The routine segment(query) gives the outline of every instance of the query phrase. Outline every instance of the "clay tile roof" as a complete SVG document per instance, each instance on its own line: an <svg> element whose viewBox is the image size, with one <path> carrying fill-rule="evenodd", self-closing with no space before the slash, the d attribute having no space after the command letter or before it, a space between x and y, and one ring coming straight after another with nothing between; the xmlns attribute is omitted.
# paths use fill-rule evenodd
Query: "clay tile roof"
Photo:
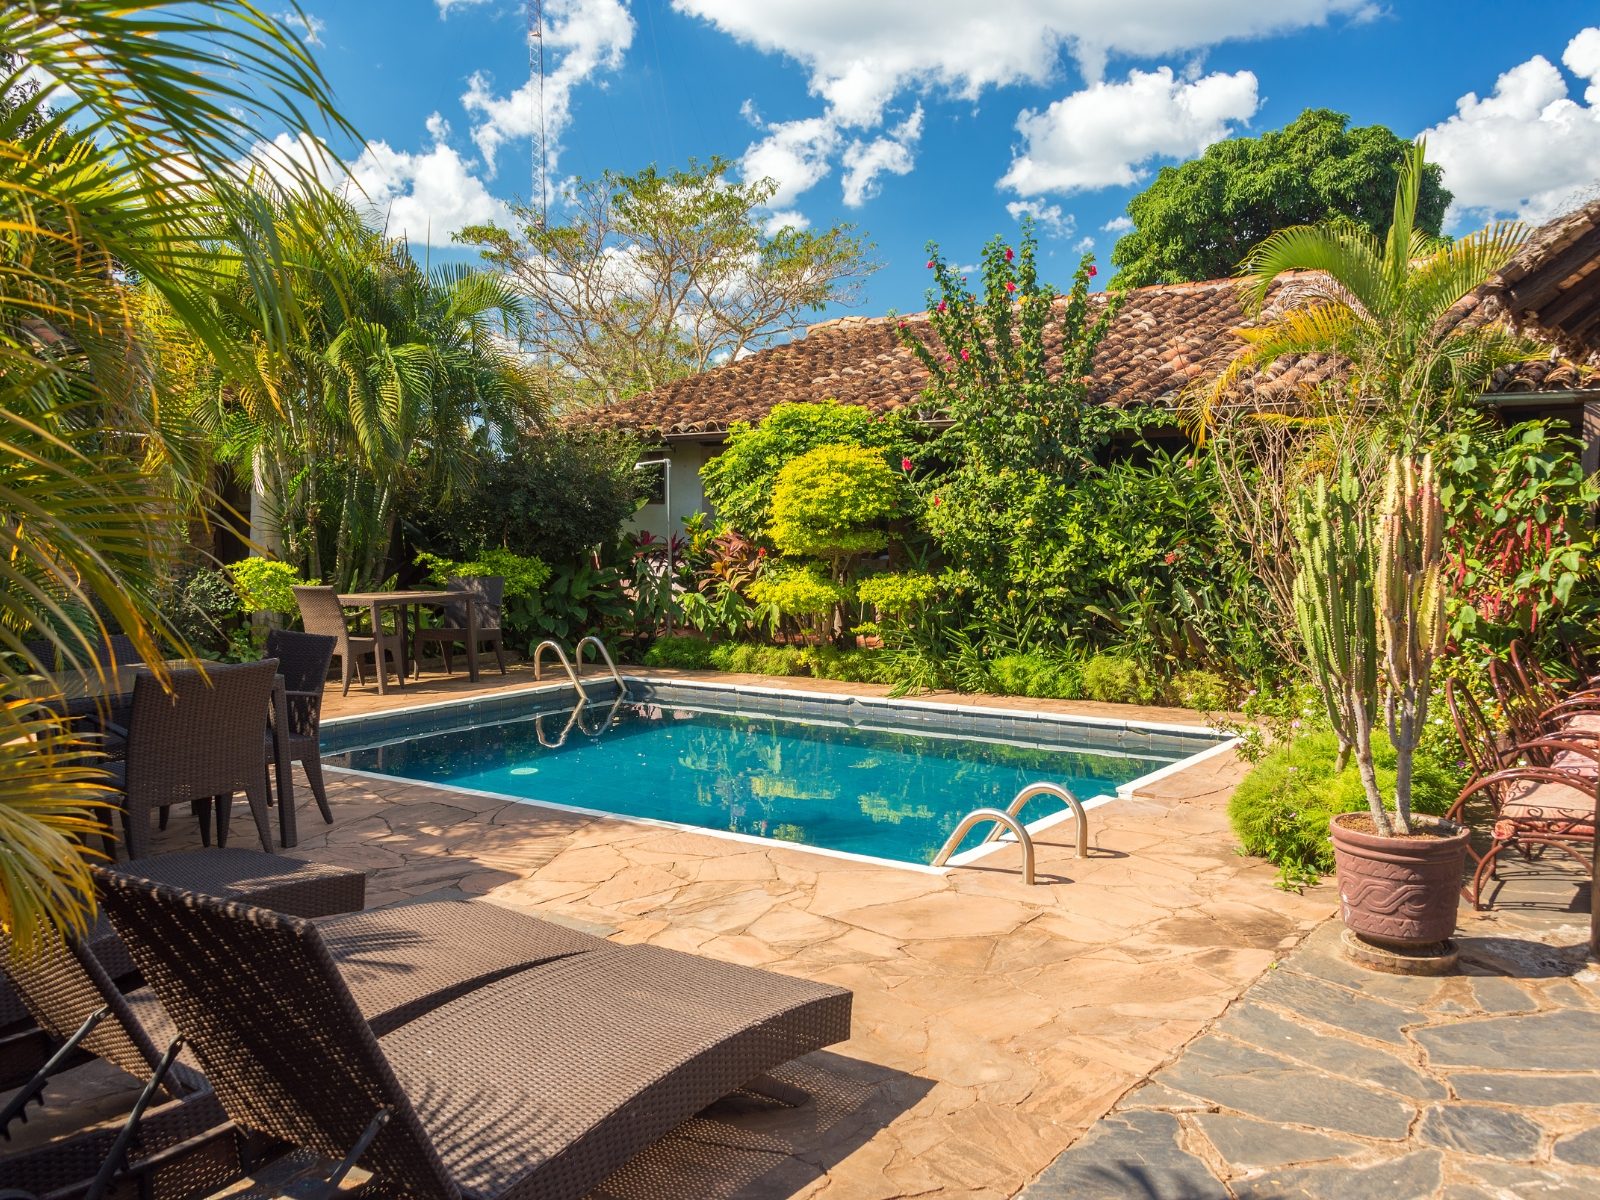
<svg viewBox="0 0 1600 1200"><path fill-rule="evenodd" d="M895 322L903 322L930 346L935 340L925 312L898 317L846 317L812 326L803 336L611 406L583 411L577 421L630 429L642 435L667 438L718 437L735 421L757 422L778 403L835 400L880 412L903 411L932 422L941 416L921 394L928 374L896 336ZM1096 353L1091 374L1091 399L1103 404L1172 406L1187 384L1217 372L1240 345L1232 331L1251 323L1241 305L1237 280L1221 280L1141 288L1129 292ZM1341 362L1328 355L1310 355L1282 361L1241 385L1241 393L1257 404L1286 403L1339 375ZM1491 390L1497 392L1557 391L1600 386L1600 358L1581 357L1577 363L1553 358L1503 371ZM1598 201L1579 235L1566 225L1558 238L1542 228L1517 261L1537 264L1565 251L1586 235L1596 238L1595 264L1600 266L1600 205ZM1508 313L1511 286L1499 280L1461 303L1455 318L1471 322L1500 319ZM1270 293L1264 315L1271 316L1328 286L1319 272L1286 275ZM1052 364L1060 363L1059 343L1046 349ZM1590 277L1600 286L1600 270Z"/></svg>
<svg viewBox="0 0 1600 1200"><path fill-rule="evenodd" d="M1600 360L1600 200L1595 200L1536 229L1520 252L1500 273L1495 282L1483 290L1487 308L1492 315L1504 314L1525 331L1550 338L1567 354L1594 363Z"/></svg>

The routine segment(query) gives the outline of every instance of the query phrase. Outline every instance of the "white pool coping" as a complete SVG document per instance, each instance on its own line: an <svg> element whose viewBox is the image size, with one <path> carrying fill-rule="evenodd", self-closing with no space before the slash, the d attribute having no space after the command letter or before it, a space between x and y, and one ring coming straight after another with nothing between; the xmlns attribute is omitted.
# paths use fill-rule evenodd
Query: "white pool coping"
<svg viewBox="0 0 1600 1200"><path fill-rule="evenodd" d="M1080 801L1085 811L1097 808L1233 749L1241 740L1212 727L1033 710L1021 713L1014 709L903 698L865 696L666 676L645 676L623 673L623 683L662 684L742 695L785 698L813 698L889 709L920 708L932 712L1030 719L1052 724L1180 735L1193 738L1216 737L1222 741L1118 786L1114 794L1103 793ZM778 847L844 860L942 876L1017 843L1010 833L953 856L946 865L937 867L675 821L631 815L575 805L325 764L325 771L382 782L422 786L479 798L496 799L570 814L694 834L768 848ZM572 691L572 681L562 680L426 703L330 718L321 724L335 726L466 706L488 700ZM1070 807L1025 824L1030 838L1076 816ZM1013 744L1017 739L964 738ZM611 683L610 677L594 675L587 681Z"/></svg>

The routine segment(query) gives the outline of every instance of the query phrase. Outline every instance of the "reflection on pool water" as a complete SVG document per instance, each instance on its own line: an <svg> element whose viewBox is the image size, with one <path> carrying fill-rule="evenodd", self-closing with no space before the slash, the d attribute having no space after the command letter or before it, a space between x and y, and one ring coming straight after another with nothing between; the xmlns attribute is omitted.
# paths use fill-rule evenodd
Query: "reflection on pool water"
<svg viewBox="0 0 1600 1200"><path fill-rule="evenodd" d="M820 723L786 717L722 712L661 702L594 706L571 715L565 710L412 736L404 740L331 754L328 763L408 779L458 786L512 797L776 839L908 863L928 864L963 815L978 806L1004 807L1025 784L1044 781L1061 784L1083 801L1098 797L1184 756L1178 752L1142 756L1067 744L1045 748L1037 745ZM1052 798L1040 798L1024 814L1030 823L1064 806ZM987 832L980 827L964 845L975 845Z"/></svg>

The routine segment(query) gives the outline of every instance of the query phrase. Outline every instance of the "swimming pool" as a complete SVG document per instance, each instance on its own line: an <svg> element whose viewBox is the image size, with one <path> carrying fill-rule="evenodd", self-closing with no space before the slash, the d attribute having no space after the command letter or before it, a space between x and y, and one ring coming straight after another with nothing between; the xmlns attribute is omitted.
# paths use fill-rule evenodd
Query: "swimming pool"
<svg viewBox="0 0 1600 1200"><path fill-rule="evenodd" d="M915 865L927 865L963 815L979 806L1003 807L1027 783L1059 783L1087 804L1108 799L1133 782L1218 744L1214 732L1119 723L1083 723L1043 714L984 711L910 701L887 701L712 685L633 680L626 698L591 684L592 704L579 706L569 686L332 723L324 731L324 757L329 766L554 805ZM1064 806L1049 797L1032 802L1024 817L1036 825ZM975 846L986 831L979 828L965 844Z"/></svg>

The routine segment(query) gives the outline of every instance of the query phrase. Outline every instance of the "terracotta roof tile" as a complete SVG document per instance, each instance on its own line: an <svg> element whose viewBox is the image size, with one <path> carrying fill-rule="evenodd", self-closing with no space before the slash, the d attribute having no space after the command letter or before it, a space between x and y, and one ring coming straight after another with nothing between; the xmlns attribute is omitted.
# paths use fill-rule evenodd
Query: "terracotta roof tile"
<svg viewBox="0 0 1600 1200"><path fill-rule="evenodd" d="M905 411L933 421L940 416L922 395L928 373L896 337L895 323L902 321L931 347L936 342L926 313L894 317L846 317L812 326L804 336L606 408L587 410L573 420L628 428L647 436L682 437L721 435L733 421L758 421L778 403L835 400L880 412ZM1090 394L1096 404L1172 406L1186 385L1216 372L1239 347L1233 330L1249 324L1234 280L1145 287L1129 292L1094 358ZM1244 383L1240 392L1255 403L1284 403L1338 376L1341 363L1331 355L1309 355L1280 362ZM1524 392L1600 386L1596 364L1541 362L1510 369L1495 381L1495 391ZM1287 276L1270 294L1265 315L1273 315L1328 287L1325 275L1310 273ZM1494 320L1504 308L1482 294L1463 302L1458 320ZM1060 364L1060 339L1046 348L1050 363Z"/></svg>

